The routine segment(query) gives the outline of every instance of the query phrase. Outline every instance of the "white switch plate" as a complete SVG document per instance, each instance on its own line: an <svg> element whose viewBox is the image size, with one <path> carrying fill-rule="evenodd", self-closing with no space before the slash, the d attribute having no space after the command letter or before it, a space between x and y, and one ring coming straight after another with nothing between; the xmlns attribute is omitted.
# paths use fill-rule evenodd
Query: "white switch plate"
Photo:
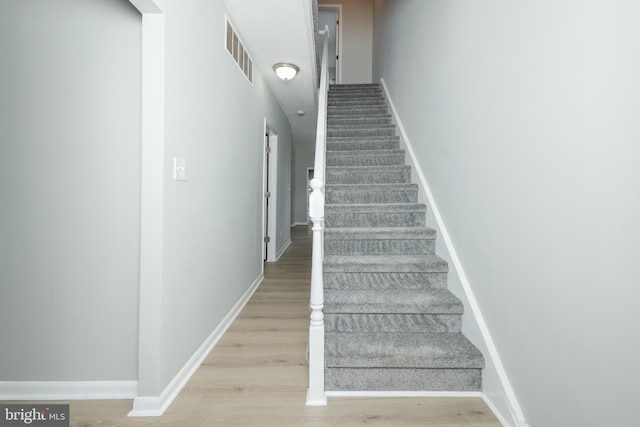
<svg viewBox="0 0 640 427"><path fill-rule="evenodd" d="M174 157L174 168L173 179L176 181L187 181L187 163L186 159Z"/></svg>

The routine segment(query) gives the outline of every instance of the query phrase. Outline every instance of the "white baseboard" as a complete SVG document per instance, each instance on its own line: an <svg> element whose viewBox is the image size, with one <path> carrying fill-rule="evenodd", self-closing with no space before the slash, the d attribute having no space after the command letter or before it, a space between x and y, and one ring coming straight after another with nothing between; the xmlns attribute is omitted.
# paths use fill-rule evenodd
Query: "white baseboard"
<svg viewBox="0 0 640 427"><path fill-rule="evenodd" d="M261 274L245 292L220 323L192 356L159 396L136 396L133 403L133 410L127 415L131 417L152 416L161 416L174 400L214 347L244 307L265 277Z"/></svg>
<svg viewBox="0 0 640 427"><path fill-rule="evenodd" d="M0 381L0 400L17 400L30 401L53 400L86 400L131 399L135 398L137 391L137 381L131 381Z"/></svg>
<svg viewBox="0 0 640 427"><path fill-rule="evenodd" d="M470 392L427 391L326 391L326 395L330 397L356 397L379 398L405 397L409 398L430 397L469 397L484 398L484 394L481 392Z"/></svg>
<svg viewBox="0 0 640 427"><path fill-rule="evenodd" d="M470 306L473 317L479 329L492 362L494 366L513 419L513 423L505 424L503 415L501 422L507 426L515 425L519 427L526 426L524 415L519 404L500 358L497 350L472 289L457 253L438 208L428 183L418 161L405 129L400 119L384 79L380 80L390 108L392 115L410 158L427 200L428 207L439 229L439 234L446 246L455 270L459 278L465 294ZM497 417L499 413L495 411L495 407L492 403L494 412ZM485 402L489 400L485 396Z"/></svg>
<svg viewBox="0 0 640 427"><path fill-rule="evenodd" d="M277 262L281 257L289 246L290 246L292 242L290 238L276 255L276 256L275 262Z"/></svg>
<svg viewBox="0 0 640 427"><path fill-rule="evenodd" d="M503 427L526 427L526 425L520 426L515 426L512 421L508 421L504 416L498 409L487 395L483 392L482 397L484 402L489 408L496 417Z"/></svg>

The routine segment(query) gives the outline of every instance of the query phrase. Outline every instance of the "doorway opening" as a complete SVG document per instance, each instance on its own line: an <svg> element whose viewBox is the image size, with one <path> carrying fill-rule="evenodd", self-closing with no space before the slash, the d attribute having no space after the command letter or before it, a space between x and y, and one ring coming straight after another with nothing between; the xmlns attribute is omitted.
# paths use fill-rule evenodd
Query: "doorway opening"
<svg viewBox="0 0 640 427"><path fill-rule="evenodd" d="M306 198L306 220L308 224L312 224L309 216L309 197L312 191L311 185L311 181L314 177L314 168L307 168L307 172L306 189L307 193Z"/></svg>
<svg viewBox="0 0 640 427"><path fill-rule="evenodd" d="M264 131L263 190L263 246L262 257L264 262L272 262L276 261L277 199L277 157L278 137L274 127L269 124L265 117L264 124Z"/></svg>
<svg viewBox="0 0 640 427"><path fill-rule="evenodd" d="M341 53L342 49L340 28L342 20L342 5L327 5L318 6L318 25L321 30L328 26L330 34L329 49L328 55L329 61L328 67L329 69L329 84L339 84L342 80Z"/></svg>

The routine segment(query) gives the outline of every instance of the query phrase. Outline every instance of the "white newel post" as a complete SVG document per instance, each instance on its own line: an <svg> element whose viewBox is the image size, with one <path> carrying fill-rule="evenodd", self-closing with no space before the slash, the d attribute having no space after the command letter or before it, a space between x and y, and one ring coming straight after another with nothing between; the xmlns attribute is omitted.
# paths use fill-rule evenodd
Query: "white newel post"
<svg viewBox="0 0 640 427"><path fill-rule="evenodd" d="M311 184L312 191L309 201L309 208L310 218L313 224L312 229L313 236L312 259L312 267L310 305L309 358L309 385L306 402L306 406L327 406L327 398L324 387L324 316L323 312L324 300L322 265L323 261L323 241L322 237L324 224L324 205L323 182L319 179L312 179Z"/></svg>

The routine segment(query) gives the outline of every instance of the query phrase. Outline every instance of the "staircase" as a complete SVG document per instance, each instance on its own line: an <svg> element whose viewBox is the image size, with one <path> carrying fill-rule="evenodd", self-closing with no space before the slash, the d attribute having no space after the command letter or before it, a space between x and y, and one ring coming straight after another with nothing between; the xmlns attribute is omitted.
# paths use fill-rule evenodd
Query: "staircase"
<svg viewBox="0 0 640 427"><path fill-rule="evenodd" d="M324 283L325 287L325 382L327 391L480 391L484 357L461 332L462 302L446 289L447 262L435 255L435 230L426 227L426 205L417 202L418 186L411 183L411 167L407 166L380 85L332 85L329 91L327 128Z"/></svg>

